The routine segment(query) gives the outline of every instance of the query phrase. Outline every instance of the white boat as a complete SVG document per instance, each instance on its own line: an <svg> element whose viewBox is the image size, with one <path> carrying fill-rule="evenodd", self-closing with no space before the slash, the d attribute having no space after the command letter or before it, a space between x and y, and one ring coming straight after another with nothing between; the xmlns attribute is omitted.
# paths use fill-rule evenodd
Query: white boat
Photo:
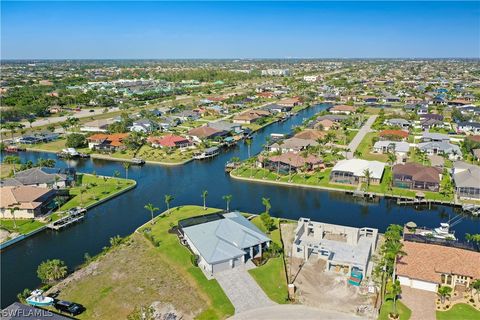
<svg viewBox="0 0 480 320"><path fill-rule="evenodd" d="M43 291L39 289L35 289L31 294L26 300L26 301L29 305L36 306L49 306L53 304L54 300L53 298L43 296Z"/></svg>
<svg viewBox="0 0 480 320"><path fill-rule="evenodd" d="M75 157L80 155L76 150L75 148L66 148L62 150L62 152L72 157Z"/></svg>
<svg viewBox="0 0 480 320"><path fill-rule="evenodd" d="M424 236L428 236L440 239L456 240L456 237L455 237L453 232L450 232L449 227L450 229L450 224L448 223L442 223L441 222L440 227L435 228L432 230L426 230L421 232L420 234Z"/></svg>
<svg viewBox="0 0 480 320"><path fill-rule="evenodd" d="M215 147L205 149L203 152L198 152L194 154L193 159L199 160L204 159L211 158L217 156L219 153L219 148Z"/></svg>

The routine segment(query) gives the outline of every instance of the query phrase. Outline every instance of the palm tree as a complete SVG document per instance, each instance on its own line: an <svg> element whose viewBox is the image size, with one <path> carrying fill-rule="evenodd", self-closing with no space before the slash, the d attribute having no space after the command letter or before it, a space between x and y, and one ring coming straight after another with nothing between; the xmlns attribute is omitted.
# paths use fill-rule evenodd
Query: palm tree
<svg viewBox="0 0 480 320"><path fill-rule="evenodd" d="M395 280L390 282L389 283L387 291L392 295L393 299L394 314L397 314L397 308L396 306L397 298L401 293L402 292L400 282L399 280Z"/></svg>
<svg viewBox="0 0 480 320"><path fill-rule="evenodd" d="M262 197L262 203L265 207L265 211L268 215L271 208L271 206L270 199L268 198Z"/></svg>
<svg viewBox="0 0 480 320"><path fill-rule="evenodd" d="M16 211L20 209L17 207L11 207L13 208L9 208L11 216L12 216L14 224L14 229L17 229L15 214L15 210Z"/></svg>
<svg viewBox="0 0 480 320"><path fill-rule="evenodd" d="M206 190L204 190L201 195L201 196L203 199L203 205L205 211L207 209L206 204L206 199L208 195L208 191Z"/></svg>
<svg viewBox="0 0 480 320"><path fill-rule="evenodd" d="M120 172L117 170L115 170L114 172L114 176L116 179L116 183L118 188L119 182L118 178L120 177Z"/></svg>
<svg viewBox="0 0 480 320"><path fill-rule="evenodd" d="M227 194L229 195L225 195L221 198L226 201L226 210L227 212L231 211L229 209L229 205L233 197L231 194Z"/></svg>
<svg viewBox="0 0 480 320"><path fill-rule="evenodd" d="M154 212L155 212L159 210L159 208L155 207L154 207L152 203L149 203L144 206L144 208L149 211L150 211L151 215L151 224L153 224L153 216Z"/></svg>
<svg viewBox="0 0 480 320"><path fill-rule="evenodd" d="M123 166L125 169L125 176L127 180L128 178L128 171L131 165L132 164L128 162L124 162L123 165Z"/></svg>
<svg viewBox="0 0 480 320"><path fill-rule="evenodd" d="M397 158L394 152L389 152L388 155L388 162L392 167L395 162L396 162Z"/></svg>
<svg viewBox="0 0 480 320"><path fill-rule="evenodd" d="M480 289L480 279L478 279L474 280L471 284L471 287L476 290L477 300L479 299Z"/></svg>
<svg viewBox="0 0 480 320"><path fill-rule="evenodd" d="M167 215L169 214L170 208L170 202L174 200L174 197L171 195L167 194L164 196L164 200L167 207Z"/></svg>
<svg viewBox="0 0 480 320"><path fill-rule="evenodd" d="M440 286L438 289L438 295L440 296L442 305L444 302L445 304L445 299L450 297L451 296L452 288L447 286Z"/></svg>
<svg viewBox="0 0 480 320"><path fill-rule="evenodd" d="M363 172L365 179L367 183L367 189L370 185L371 179L371 174L372 174L370 170L368 168L363 171Z"/></svg>
<svg viewBox="0 0 480 320"><path fill-rule="evenodd" d="M251 156L251 149L252 139L249 138L245 140L245 141L247 145L247 150L248 158L252 157Z"/></svg>

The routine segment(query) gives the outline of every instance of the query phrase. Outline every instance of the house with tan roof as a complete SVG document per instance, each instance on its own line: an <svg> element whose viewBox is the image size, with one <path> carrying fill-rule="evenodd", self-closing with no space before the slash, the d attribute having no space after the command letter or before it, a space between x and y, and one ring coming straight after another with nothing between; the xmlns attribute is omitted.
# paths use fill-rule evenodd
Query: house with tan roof
<svg viewBox="0 0 480 320"><path fill-rule="evenodd" d="M329 109L329 112L333 114L346 114L348 115L356 112L356 108L355 106L343 105L337 105Z"/></svg>
<svg viewBox="0 0 480 320"><path fill-rule="evenodd" d="M112 152L125 147L123 141L130 135L127 133L121 133L111 134L97 133L87 138L88 144L89 149L95 150L106 151Z"/></svg>
<svg viewBox="0 0 480 320"><path fill-rule="evenodd" d="M480 278L480 253L473 251L438 245L405 241L402 250L407 254L397 259L396 273L401 284L409 287L433 292L437 292L439 286L448 286L453 288L460 287L468 288L473 280Z"/></svg>
<svg viewBox="0 0 480 320"><path fill-rule="evenodd" d="M406 163L404 164L397 164L392 168L393 174L393 185L396 187L401 188L432 191L435 192L439 191L442 170L438 168L429 166L424 166L417 163Z"/></svg>
<svg viewBox="0 0 480 320"><path fill-rule="evenodd" d="M15 218L23 218L28 219L35 218L44 214L45 214L54 207L53 201L57 193L55 189L27 186L8 186L0 188L0 211L2 218L13 218L11 212L13 209Z"/></svg>

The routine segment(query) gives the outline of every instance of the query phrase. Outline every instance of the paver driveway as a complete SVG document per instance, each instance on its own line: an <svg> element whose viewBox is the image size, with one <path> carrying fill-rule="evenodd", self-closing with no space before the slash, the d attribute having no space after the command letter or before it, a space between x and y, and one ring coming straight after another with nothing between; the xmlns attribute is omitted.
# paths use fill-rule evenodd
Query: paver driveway
<svg viewBox="0 0 480 320"><path fill-rule="evenodd" d="M235 313L239 313L245 311L257 308L261 308L275 305L275 303L269 299L256 282L245 269L241 267L239 267L221 272L215 274L215 278L221 286L227 296L235 307Z"/></svg>
<svg viewBox="0 0 480 320"><path fill-rule="evenodd" d="M436 309L435 305L436 293L423 290L415 289L406 286L402 286L401 300L412 312L410 320L436 320Z"/></svg>

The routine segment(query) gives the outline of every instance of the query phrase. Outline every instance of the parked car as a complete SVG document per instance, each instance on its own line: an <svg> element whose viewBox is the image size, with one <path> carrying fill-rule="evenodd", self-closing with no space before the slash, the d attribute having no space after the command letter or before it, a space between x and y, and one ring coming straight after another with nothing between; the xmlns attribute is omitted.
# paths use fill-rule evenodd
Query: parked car
<svg viewBox="0 0 480 320"><path fill-rule="evenodd" d="M88 111L92 113L96 111L94 109L90 109L90 110Z"/></svg>
<svg viewBox="0 0 480 320"><path fill-rule="evenodd" d="M67 313L73 316L75 316L81 314L85 309L82 305L75 303L67 301L61 300L55 300L54 303L54 307L59 311Z"/></svg>

